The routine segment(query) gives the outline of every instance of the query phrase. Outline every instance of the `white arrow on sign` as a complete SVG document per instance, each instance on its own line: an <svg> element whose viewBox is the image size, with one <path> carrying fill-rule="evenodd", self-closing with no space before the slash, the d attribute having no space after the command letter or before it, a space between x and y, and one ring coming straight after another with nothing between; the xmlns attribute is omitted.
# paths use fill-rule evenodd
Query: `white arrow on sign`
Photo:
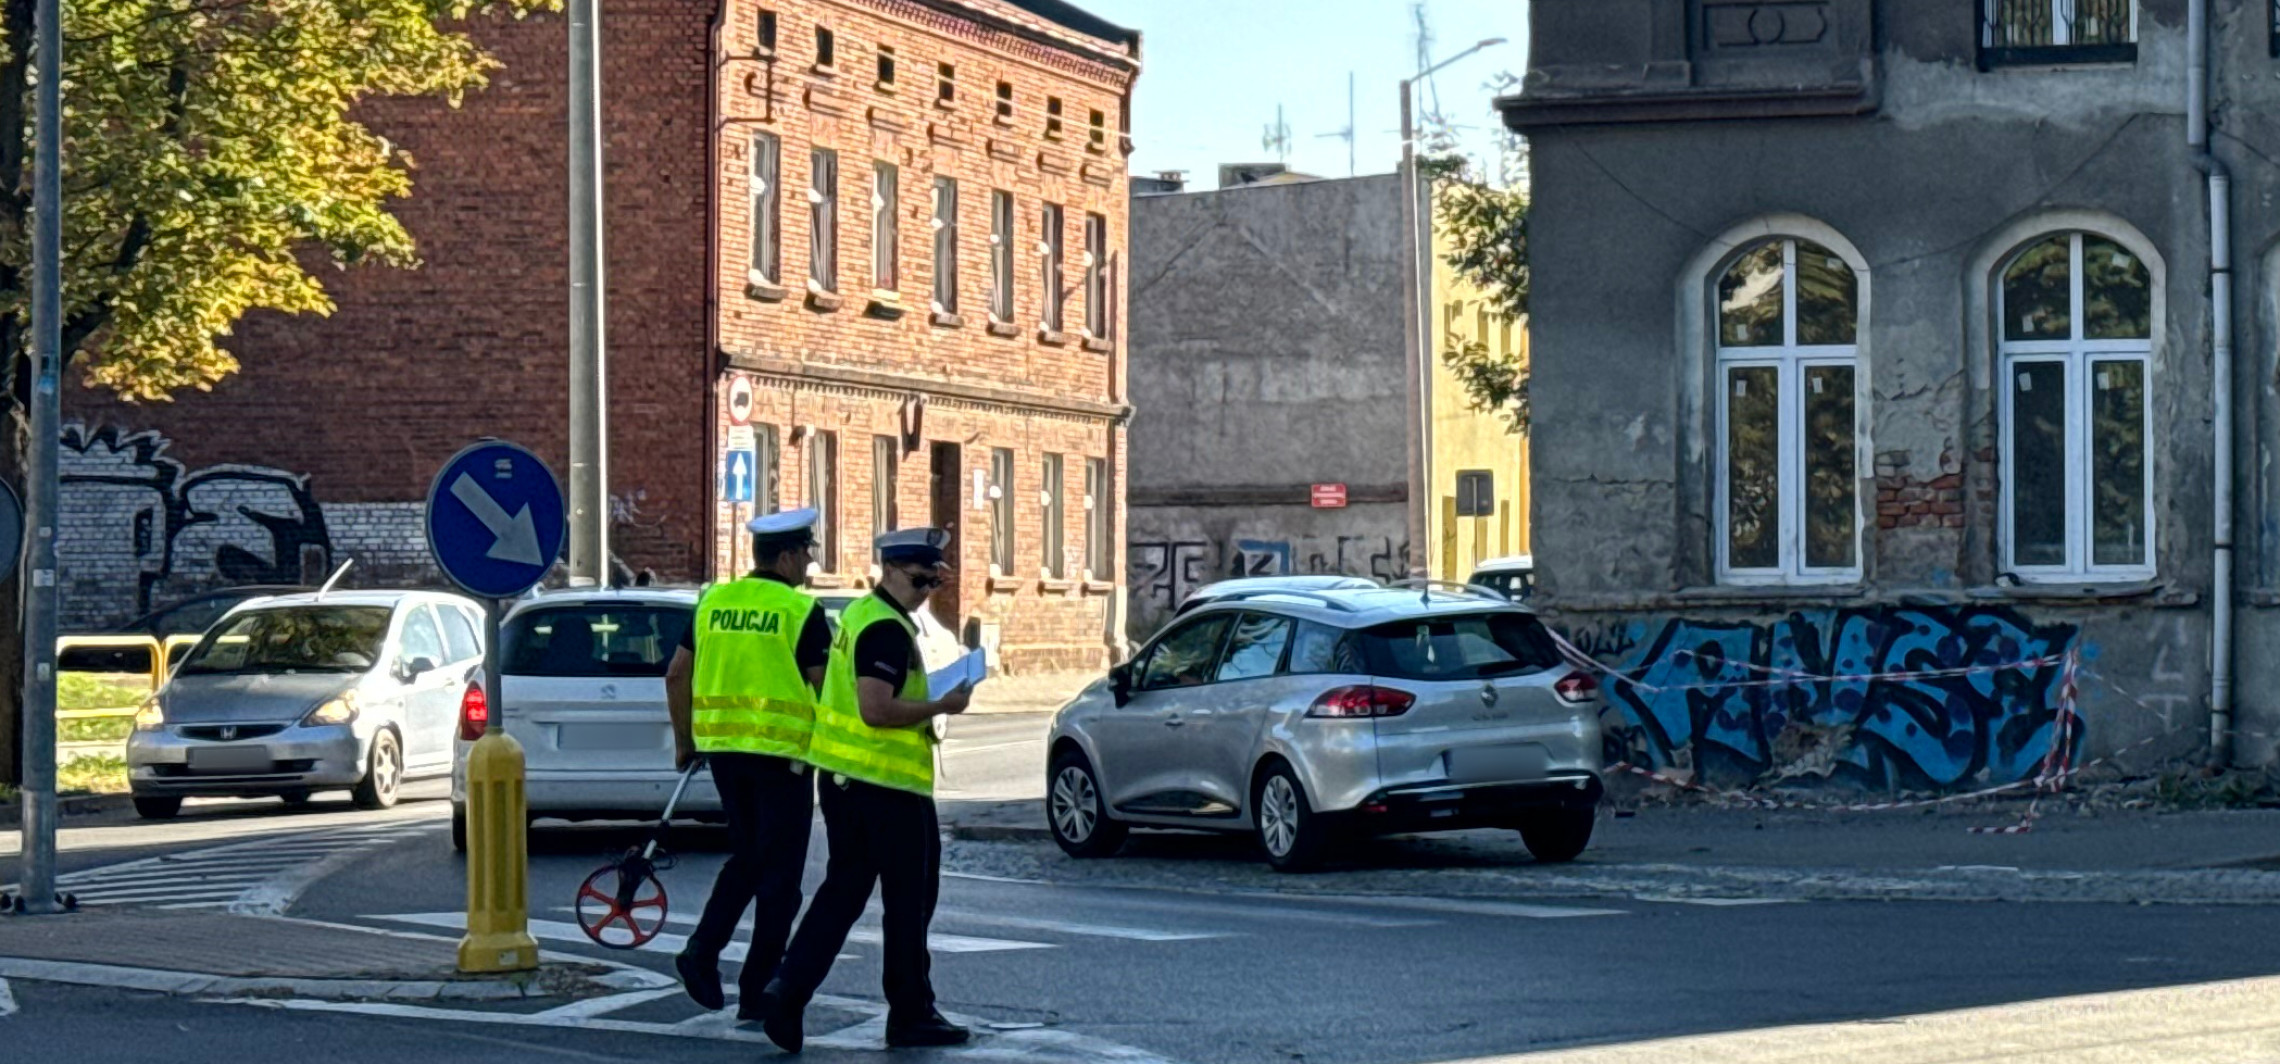
<svg viewBox="0 0 2280 1064"><path fill-rule="evenodd" d="M463 473L452 485L451 493L495 536L495 542L486 555L492 559L534 566L546 565L530 508L527 504L511 518L502 506L468 474Z"/></svg>
<svg viewBox="0 0 2280 1064"><path fill-rule="evenodd" d="M746 465L745 451L737 451L732 462L731 469L732 498L741 499L746 497L746 483L749 472Z"/></svg>

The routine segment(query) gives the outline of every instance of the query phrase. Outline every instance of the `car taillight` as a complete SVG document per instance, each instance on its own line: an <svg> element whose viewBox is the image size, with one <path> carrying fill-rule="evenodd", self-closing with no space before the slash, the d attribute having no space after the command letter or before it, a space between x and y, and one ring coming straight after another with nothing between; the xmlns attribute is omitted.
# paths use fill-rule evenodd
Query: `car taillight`
<svg viewBox="0 0 2280 1064"><path fill-rule="evenodd" d="M1356 685L1332 689L1319 696L1309 709L1308 716L1322 718L1362 718L1399 716L1414 705L1415 697L1407 692L1373 685Z"/></svg>
<svg viewBox="0 0 2280 1064"><path fill-rule="evenodd" d="M467 742L480 739L485 732L490 717L486 694L481 681L477 680L468 684L462 696L459 718L459 737Z"/></svg>
<svg viewBox="0 0 2280 1064"><path fill-rule="evenodd" d="M1554 691L1561 700L1571 704L1579 704L1589 702L1597 697L1599 690L1598 680L1590 674L1581 672L1572 672L1555 683Z"/></svg>

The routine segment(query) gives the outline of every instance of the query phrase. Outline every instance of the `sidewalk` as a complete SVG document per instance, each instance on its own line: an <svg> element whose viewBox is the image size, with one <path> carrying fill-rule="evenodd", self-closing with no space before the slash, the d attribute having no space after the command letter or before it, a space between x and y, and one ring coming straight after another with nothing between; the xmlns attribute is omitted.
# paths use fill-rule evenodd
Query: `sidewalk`
<svg viewBox="0 0 2280 1064"><path fill-rule="evenodd" d="M991 677L977 687L969 713L1000 713L1051 712L1059 709L1091 683L1101 678L1099 673L1077 672Z"/></svg>
<svg viewBox="0 0 2280 1064"><path fill-rule="evenodd" d="M95 909L54 916L0 918L0 977L202 996L287 996L316 999L451 1002L504 1002L531 999L577 999L670 984L670 980L642 970L548 954L537 971L493 976L466 976L456 971L456 940L447 937L388 932L298 919L130 909Z"/></svg>
<svg viewBox="0 0 2280 1064"><path fill-rule="evenodd" d="M2027 805L2023 801L1888 812L1765 811L1694 807L1649 807L1633 812L1602 811L1590 848L1580 860L1566 865L1537 865L1510 831L1480 831L1371 840L1350 848L1349 860L1315 875L1283 876L1267 870L1247 838L1137 832L1120 857L1110 861L1069 861L1052 845L1039 800L1004 802L943 802L942 819L953 841L945 866L968 873L1119 887L1150 882L1176 889L1248 889L1327 893L1411 893L1530 897L1614 896L1767 900L1911 899L2243 904L2280 904L2280 811L2158 812L2147 810L2080 810L2047 800L2029 832L2014 834L1973 833L1972 829L2016 827Z"/></svg>

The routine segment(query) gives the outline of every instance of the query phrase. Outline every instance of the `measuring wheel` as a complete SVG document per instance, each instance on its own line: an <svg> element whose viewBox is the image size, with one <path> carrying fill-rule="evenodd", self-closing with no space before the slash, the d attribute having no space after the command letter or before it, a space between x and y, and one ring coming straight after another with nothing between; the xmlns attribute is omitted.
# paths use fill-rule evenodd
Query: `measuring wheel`
<svg viewBox="0 0 2280 1064"><path fill-rule="evenodd" d="M575 913L583 932L597 944L614 949L637 949L654 939L665 926L668 909L667 894L651 860L638 850L629 851L625 858L597 870L586 879L576 896Z"/></svg>

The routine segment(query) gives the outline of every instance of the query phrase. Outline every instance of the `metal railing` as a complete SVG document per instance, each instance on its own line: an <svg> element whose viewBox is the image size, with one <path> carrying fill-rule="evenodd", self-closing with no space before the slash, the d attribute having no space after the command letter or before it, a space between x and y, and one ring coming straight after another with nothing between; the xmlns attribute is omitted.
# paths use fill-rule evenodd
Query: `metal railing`
<svg viewBox="0 0 2280 1064"><path fill-rule="evenodd" d="M1983 42L1990 49L2038 49L2127 45L2135 42L2134 0L1986 0Z"/></svg>

